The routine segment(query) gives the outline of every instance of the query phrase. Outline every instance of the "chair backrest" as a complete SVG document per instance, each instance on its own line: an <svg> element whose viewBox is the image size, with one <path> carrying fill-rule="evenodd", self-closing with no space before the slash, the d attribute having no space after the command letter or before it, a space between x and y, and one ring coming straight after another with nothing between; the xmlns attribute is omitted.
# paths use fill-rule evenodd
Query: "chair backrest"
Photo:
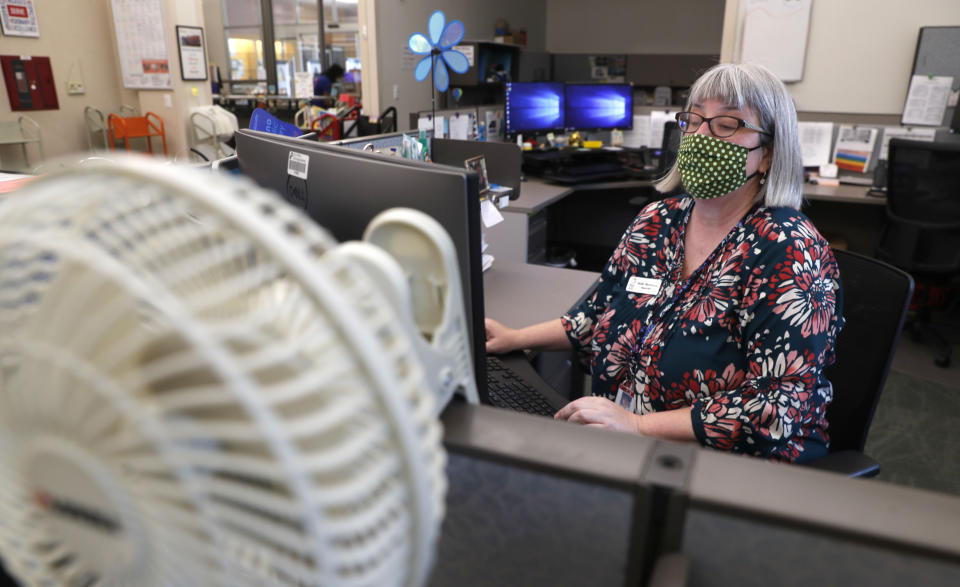
<svg viewBox="0 0 960 587"><path fill-rule="evenodd" d="M839 267L842 288L843 312L846 322L838 337L836 348L836 363L826 369L826 375L833 385L834 398L827 411L832 452L843 450L863 450L871 422L893 358L913 292L913 280L909 274L877 259L844 250L834 250Z"/></svg>
<svg viewBox="0 0 960 587"><path fill-rule="evenodd" d="M960 143L912 141L894 138L889 145L887 220L877 248L877 257L917 275L922 274L952 275L960 272Z"/></svg>

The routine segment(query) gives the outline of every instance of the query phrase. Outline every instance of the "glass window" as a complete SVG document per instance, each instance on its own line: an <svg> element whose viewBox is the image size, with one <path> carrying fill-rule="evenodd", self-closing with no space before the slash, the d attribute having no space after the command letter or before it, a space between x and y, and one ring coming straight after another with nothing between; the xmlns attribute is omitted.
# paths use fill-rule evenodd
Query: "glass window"
<svg viewBox="0 0 960 587"><path fill-rule="evenodd" d="M261 13L260 0L224 0L224 27L241 27L260 26L261 22Z"/></svg>
<svg viewBox="0 0 960 587"><path fill-rule="evenodd" d="M275 26L280 25L296 24L297 20L297 10L299 2L295 0L272 0L272 7L273 21Z"/></svg>
<svg viewBox="0 0 960 587"><path fill-rule="evenodd" d="M272 0L272 10L274 22L274 48L278 71L277 94L292 96L294 91L294 80L296 73L319 70L320 53L318 19L318 0Z"/></svg>
<svg viewBox="0 0 960 587"><path fill-rule="evenodd" d="M260 27L252 28L245 28L238 27L225 30L227 41L228 56L230 60L230 80L263 80L267 78L263 63L263 48L261 31Z"/></svg>
<svg viewBox="0 0 960 587"><path fill-rule="evenodd" d="M359 92L361 57L358 53L358 0L262 0L272 13L274 46L265 48L272 51L277 67L277 94L293 95L295 74L303 72L320 73L322 63L339 64L347 73L338 83L338 91ZM239 85L245 88L253 88L262 91L268 79L265 67L261 12L261 0L223 0L224 30L229 60L229 80L255 83ZM325 26L325 49L320 42L319 19L321 6L324 12Z"/></svg>

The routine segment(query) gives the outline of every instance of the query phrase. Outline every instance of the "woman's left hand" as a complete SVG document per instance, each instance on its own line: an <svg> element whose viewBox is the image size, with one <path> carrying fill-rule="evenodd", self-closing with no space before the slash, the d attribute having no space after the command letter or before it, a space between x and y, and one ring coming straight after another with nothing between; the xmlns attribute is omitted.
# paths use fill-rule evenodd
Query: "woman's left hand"
<svg viewBox="0 0 960 587"><path fill-rule="evenodd" d="M594 396L580 398L568 404L556 413L554 418L584 425L632 433L640 434L639 420L640 416L630 412L613 402L605 398Z"/></svg>

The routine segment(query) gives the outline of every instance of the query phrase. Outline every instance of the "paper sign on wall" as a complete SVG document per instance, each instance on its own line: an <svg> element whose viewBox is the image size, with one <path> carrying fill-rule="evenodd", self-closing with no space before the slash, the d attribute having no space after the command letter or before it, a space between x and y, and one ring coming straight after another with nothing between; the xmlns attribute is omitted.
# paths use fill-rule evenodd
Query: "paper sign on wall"
<svg viewBox="0 0 960 587"><path fill-rule="evenodd" d="M2 24L3 33L8 36L40 37L35 9L33 0L0 0L0 24Z"/></svg>
<svg viewBox="0 0 960 587"><path fill-rule="evenodd" d="M121 68L123 87L133 89L172 89L172 82L169 69L169 57L167 48L161 0L112 0L117 47Z"/></svg>
<svg viewBox="0 0 960 587"><path fill-rule="evenodd" d="M937 126L941 124L948 101L950 97L953 78L952 76L935 76L913 75L911 80L906 103L901 121L904 124L913 124Z"/></svg>
<svg viewBox="0 0 960 587"><path fill-rule="evenodd" d="M817 167L831 162L831 147L834 124L830 122L798 122L798 132L802 155L803 167Z"/></svg>
<svg viewBox="0 0 960 587"><path fill-rule="evenodd" d="M767 67L783 81L798 81L802 79L812 0L749 0L743 24L741 51L741 62L756 62Z"/></svg>

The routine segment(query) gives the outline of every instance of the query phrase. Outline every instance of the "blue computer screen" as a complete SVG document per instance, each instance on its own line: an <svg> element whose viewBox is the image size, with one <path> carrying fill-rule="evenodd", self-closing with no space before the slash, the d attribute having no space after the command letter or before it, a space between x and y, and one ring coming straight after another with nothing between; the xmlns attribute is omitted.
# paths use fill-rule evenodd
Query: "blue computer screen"
<svg viewBox="0 0 960 587"><path fill-rule="evenodd" d="M541 131L562 130L564 126L564 84L553 82L515 82L506 84L505 118L507 134L527 131Z"/></svg>
<svg viewBox="0 0 960 587"><path fill-rule="evenodd" d="M566 128L573 129L632 129L633 91L632 86L628 84L567 84L565 90L565 120Z"/></svg>

